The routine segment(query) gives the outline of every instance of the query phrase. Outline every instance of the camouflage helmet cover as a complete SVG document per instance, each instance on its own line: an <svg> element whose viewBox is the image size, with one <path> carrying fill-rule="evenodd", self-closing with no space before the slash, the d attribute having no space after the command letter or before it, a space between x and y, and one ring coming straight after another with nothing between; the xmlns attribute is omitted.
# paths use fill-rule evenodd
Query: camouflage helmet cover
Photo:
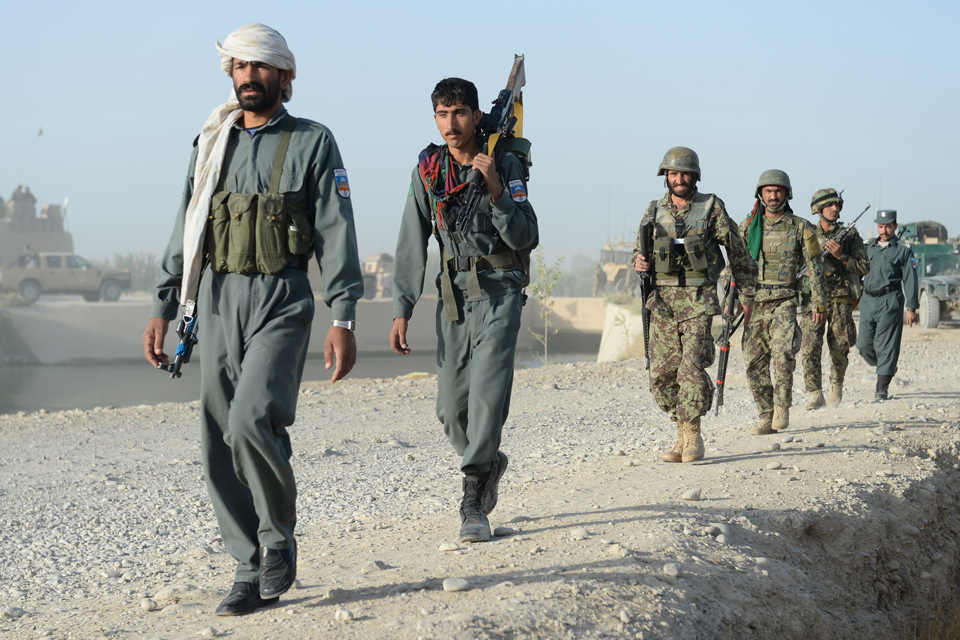
<svg viewBox="0 0 960 640"><path fill-rule="evenodd" d="M698 155L691 149L686 147L678 146L668 150L664 156L658 171L657 176L665 176L668 170L697 174L697 180L701 180L701 175Z"/></svg>
<svg viewBox="0 0 960 640"><path fill-rule="evenodd" d="M758 182L755 192L755 197L759 198L762 187L767 186L778 186L785 187L788 192L788 200L791 200L793 196L792 192L792 188L789 177L784 171L778 170L767 170L762 173Z"/></svg>
<svg viewBox="0 0 960 640"><path fill-rule="evenodd" d="M842 210L844 201L842 197L842 192L837 192L835 189L829 188L817 190L811 198L811 214L820 214L825 206L831 203L837 203L838 207L838 212Z"/></svg>

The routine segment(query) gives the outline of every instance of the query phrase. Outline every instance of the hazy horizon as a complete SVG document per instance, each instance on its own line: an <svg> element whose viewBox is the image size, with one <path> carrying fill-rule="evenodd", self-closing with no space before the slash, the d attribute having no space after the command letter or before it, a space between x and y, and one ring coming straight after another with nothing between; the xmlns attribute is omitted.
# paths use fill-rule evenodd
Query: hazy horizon
<svg viewBox="0 0 960 640"><path fill-rule="evenodd" d="M429 95L438 79L456 75L476 82L484 109L504 84L515 52L526 54L525 136L533 142L530 198L540 218L542 245L549 259L580 254L596 259L604 241L624 234L629 241L647 203L665 192L656 170L664 151L675 145L691 146L701 157L704 191L718 194L738 223L752 206L757 177L768 168L784 169L793 180L795 213L807 216L811 192L826 186L844 190L847 221L868 203L900 211L900 222L931 219L946 224L951 236L960 234L960 210L941 211L942 187L960 172L957 156L957 5L939 1L906 6L895 3L714 4L594 3L589 9L570 3L484 3L482 12L493 21L484 25L479 11L432 9L430 4L358 2L331 10L303 4L278 9L248 2L234 3L231 11L174 1L159 12L151 7L108 2L82 6L42 2L19 6L15 29L7 29L0 40L13 90L2 108L9 124L0 135L0 197L7 199L19 183L30 186L40 206L70 200L67 220L78 253L92 259L110 259L115 253L164 251L179 202L192 142L210 111L225 100L231 87L213 45L245 22L260 21L281 31L298 60L290 112L328 125L336 136L350 179L361 254L393 252L410 176L419 150L440 137L433 124ZM872 211L858 225L866 237L872 226Z"/></svg>

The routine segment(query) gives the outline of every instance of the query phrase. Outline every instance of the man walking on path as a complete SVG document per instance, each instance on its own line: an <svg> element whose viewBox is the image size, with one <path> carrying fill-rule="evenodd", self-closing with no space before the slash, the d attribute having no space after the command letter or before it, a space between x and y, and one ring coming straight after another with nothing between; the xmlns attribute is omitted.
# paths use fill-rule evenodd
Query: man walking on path
<svg viewBox="0 0 960 640"><path fill-rule="evenodd" d="M408 323L424 286L428 240L433 233L442 247L441 270L435 281L440 298L436 311L438 385L437 416L461 461L463 497L460 509L462 542L488 541L491 534L487 516L497 504L499 482L508 464L507 456L499 451L502 428L508 416L514 369L514 358L523 302L522 290L527 277L520 255L538 245L539 235L535 213L527 197L526 168L512 152L495 153L494 157L482 153L476 130L481 117L476 87L464 79L448 78L437 84L432 95L435 122L446 144L429 146L422 152L413 173L400 228L394 272L394 323L389 337L392 350L401 356L411 353L406 338ZM468 227L460 228L458 218L475 171L481 173L482 196Z"/></svg>
<svg viewBox="0 0 960 640"><path fill-rule="evenodd" d="M788 203L793 196L788 174L779 170L768 170L761 175L755 193L756 200L753 211L740 226L740 234L746 241L749 252L758 264L759 277L752 320L745 327L742 342L748 382L760 415L759 423L751 430L751 434L762 435L787 428L789 424L789 409L792 403L793 374L796 366L795 354L800 350L800 330L797 324L797 276L802 264L807 265L811 290L812 322L817 326L824 322L827 302L826 287L815 228L805 220L795 216ZM771 363L776 387L771 382Z"/></svg>
<svg viewBox="0 0 960 640"><path fill-rule="evenodd" d="M835 408L841 402L845 372L848 365L848 352L856 341L856 325L853 319L853 305L858 301L861 292L860 279L869 271L869 261L864 244L855 227L850 230L840 245L834 238L845 230L839 219L843 204L842 196L834 189L819 189L811 199L811 212L820 218L816 228L820 248L826 247L830 254L824 261L824 273L826 278L828 302L825 322L818 325L813 322L812 310L809 306L810 290L809 278L803 278L801 285L800 325L802 334L801 359L805 384L810 397L805 406L806 410L815 410L825 406ZM821 356L825 332L831 361L830 388L829 396L825 401L822 392L822 373Z"/></svg>
<svg viewBox="0 0 960 640"><path fill-rule="evenodd" d="M314 314L314 298L306 273L310 254L316 253L325 285L324 301L332 308L333 324L324 343L328 370L336 357L333 382L347 375L355 363L354 311L363 289L347 176L334 138L322 124L290 116L281 104L290 100L297 64L281 34L261 24L247 24L217 44L223 69L234 82L228 102L214 110L194 144L181 205L161 266L163 273L143 339L145 358L154 366L169 362L162 345L170 323L183 303L191 316L196 306L200 334L202 455L206 482L225 546L238 562L233 590L215 611L218 616L242 615L274 602L291 587L296 576L296 485L290 459L293 450L287 428L294 423L298 393Z"/></svg>
<svg viewBox="0 0 960 640"><path fill-rule="evenodd" d="M641 223L641 234L652 224L652 255L642 255L640 237L633 255L636 272L653 272L654 292L646 302L651 314L650 358L652 392L659 407L676 421L678 438L673 448L661 456L665 462L691 462L704 458L704 445L701 433L701 417L711 409L713 385L706 370L715 360L715 347L711 330L713 316L720 313L717 282L725 263L719 246L726 247L736 284L742 291L744 322L749 322L758 266L749 255L721 200L713 194L701 193L696 186L701 177L699 158L693 150L685 147L674 147L665 154L657 174L663 176L668 190L664 197L649 203Z"/></svg>
<svg viewBox="0 0 960 640"><path fill-rule="evenodd" d="M860 332L857 344L860 354L869 365L876 367L877 377L875 396L876 400L887 400L890 383L897 370L904 320L910 327L917 322L918 294L918 281L915 258L911 248L897 237L897 212L893 210L879 210L875 222L878 226L878 237L867 242L867 252L870 263L870 269L864 280L864 294L860 306ZM904 317L904 304L907 312Z"/></svg>

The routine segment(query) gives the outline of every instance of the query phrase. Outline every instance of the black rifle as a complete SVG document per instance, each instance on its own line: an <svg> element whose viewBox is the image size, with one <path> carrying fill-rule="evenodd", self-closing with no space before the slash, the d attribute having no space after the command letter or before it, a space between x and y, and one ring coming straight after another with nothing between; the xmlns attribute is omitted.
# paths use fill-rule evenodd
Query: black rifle
<svg viewBox="0 0 960 640"><path fill-rule="evenodd" d="M724 324L720 335L714 342L720 348L715 391L714 395L715 415L719 415L719 409L723 404L726 374L729 356L730 343L744 316L736 317L736 308L739 296L735 281L731 279L725 298L723 317Z"/></svg>
<svg viewBox="0 0 960 640"><path fill-rule="evenodd" d="M872 205L868 203L864 209L850 224L846 226L834 237L828 240L833 240L842 245L848 235L850 234L859 218L863 216ZM808 267L805 263L796 276L798 279L808 275ZM821 260L833 254L826 248L826 242L820 253Z"/></svg>
<svg viewBox="0 0 960 640"><path fill-rule="evenodd" d="M501 90L490 112L483 115L477 127L477 138L483 141L482 153L492 156L500 135L512 135L518 120L514 112L514 104L522 104L521 88L525 85L524 55L516 55L505 89ZM481 186L481 172L475 171L468 188L464 202L456 221L456 226L452 234L458 243L463 242L480 201L482 193ZM509 189L509 185L504 185L504 189Z"/></svg>
<svg viewBox="0 0 960 640"><path fill-rule="evenodd" d="M182 364L189 363L193 348L198 343L197 332L197 318L194 303L188 302L183 315L180 320L177 327L177 333L180 339L176 351L173 363L158 363L158 368L170 373L171 380L182 376L181 369Z"/></svg>
<svg viewBox="0 0 960 640"><path fill-rule="evenodd" d="M646 368L648 372L648 385L652 391L652 379L650 349L650 312L646 307L648 299L653 289L652 277L649 271L645 272L637 272L640 280L640 295L642 303L641 313L645 356L646 360ZM651 219L640 225L638 233L639 254L643 256L646 261L652 262L652 243L653 223Z"/></svg>

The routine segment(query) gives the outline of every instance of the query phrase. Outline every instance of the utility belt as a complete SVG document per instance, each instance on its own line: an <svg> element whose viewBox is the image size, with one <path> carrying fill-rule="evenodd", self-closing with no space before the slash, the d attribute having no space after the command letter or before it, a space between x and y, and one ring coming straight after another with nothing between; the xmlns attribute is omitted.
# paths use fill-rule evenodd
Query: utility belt
<svg viewBox="0 0 960 640"><path fill-rule="evenodd" d="M758 283L756 286L757 289L775 290L778 289L790 289L797 290L798 281L795 280L789 283L777 284L773 285L771 284L762 284Z"/></svg>
<svg viewBox="0 0 960 640"><path fill-rule="evenodd" d="M282 133L268 193L240 194L224 190L225 172L221 171L219 183L212 199L206 235L206 248L212 268L217 273L229 272L243 274L259 273L274 275L289 266L306 271L313 242L313 229L308 208L279 192L280 179L286 154L297 120L288 114Z"/></svg>
<svg viewBox="0 0 960 640"><path fill-rule="evenodd" d="M505 247L491 255L475 257L453 257L443 247L441 263L441 298L444 304L446 320L454 323L460 319L459 311L453 291L451 272L468 272L466 299L477 299L481 297L482 291L479 283L478 272L492 268L502 271L511 271L524 269L516 251Z"/></svg>
<svg viewBox="0 0 960 640"><path fill-rule="evenodd" d="M887 295L901 290L901 286L899 282L894 284L891 284L878 290L871 290L864 288L864 293L871 297L879 297Z"/></svg>

